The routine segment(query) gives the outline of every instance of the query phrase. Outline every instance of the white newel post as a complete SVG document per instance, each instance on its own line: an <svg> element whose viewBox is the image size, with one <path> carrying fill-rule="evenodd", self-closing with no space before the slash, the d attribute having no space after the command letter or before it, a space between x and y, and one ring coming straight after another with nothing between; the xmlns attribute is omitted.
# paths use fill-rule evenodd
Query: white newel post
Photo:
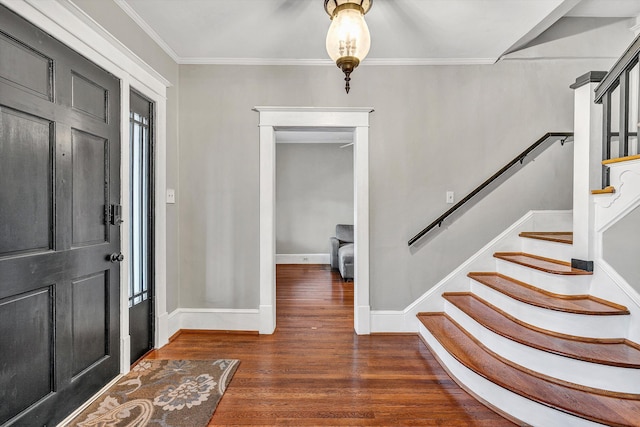
<svg viewBox="0 0 640 427"><path fill-rule="evenodd" d="M589 261L594 259L594 230L593 226L594 216L594 207L591 201L592 196L591 190L601 188L602 154L602 105L594 103L596 85L606 76L606 72L590 72L577 78L575 83L571 87L574 91L574 163L573 196L573 258L581 260Z"/></svg>

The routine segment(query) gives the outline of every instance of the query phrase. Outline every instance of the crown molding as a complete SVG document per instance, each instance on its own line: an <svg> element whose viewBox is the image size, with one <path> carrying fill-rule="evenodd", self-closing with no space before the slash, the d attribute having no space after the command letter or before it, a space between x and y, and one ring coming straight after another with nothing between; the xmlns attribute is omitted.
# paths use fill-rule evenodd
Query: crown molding
<svg viewBox="0 0 640 427"><path fill-rule="evenodd" d="M177 63L180 64L180 57L164 40L161 36L157 34L147 22L124 0L113 0L139 27L161 48L161 49Z"/></svg>
<svg viewBox="0 0 640 427"><path fill-rule="evenodd" d="M494 64L498 58L369 58L364 60L363 65L378 66L413 66L448 65L485 65Z"/></svg>
<svg viewBox="0 0 640 427"><path fill-rule="evenodd" d="M189 65L255 65L302 66L336 66L330 59L301 59L279 58L223 58L201 57L180 57L177 62L180 64Z"/></svg>
<svg viewBox="0 0 640 427"><path fill-rule="evenodd" d="M181 57L176 61L180 64L189 65L248 65L259 66L263 65L290 66L335 66L334 62L329 59L291 59L269 58L220 58L198 57ZM419 66L442 65L487 65L494 64L498 58L366 58L362 63L360 67L371 66Z"/></svg>

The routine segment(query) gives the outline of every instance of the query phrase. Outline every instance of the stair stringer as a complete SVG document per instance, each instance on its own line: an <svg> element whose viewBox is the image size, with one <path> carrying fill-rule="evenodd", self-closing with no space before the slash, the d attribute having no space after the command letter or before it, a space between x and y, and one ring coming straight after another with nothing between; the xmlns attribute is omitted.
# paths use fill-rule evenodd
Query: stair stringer
<svg viewBox="0 0 640 427"><path fill-rule="evenodd" d="M599 258L594 261L594 271L593 280L590 291L591 295L626 306L630 313L627 332L624 337L636 343L640 343L640 296L619 273L602 258Z"/></svg>
<svg viewBox="0 0 640 427"><path fill-rule="evenodd" d="M416 316L419 312L444 311L444 299L440 296L445 292L458 292L470 290L470 280L466 274L471 271L494 271L496 263L493 253L503 251L510 251L521 247L523 239L518 236L521 231L563 231L571 228L572 220L572 210L560 210L538 211L533 210L528 212L503 232L487 244L403 310L393 311L371 310L371 332L418 332L420 323Z"/></svg>
<svg viewBox="0 0 640 427"><path fill-rule="evenodd" d="M594 255L594 274L591 284L590 293L597 297L624 305L629 309L631 320L625 337L635 342L640 342L640 294L604 259L603 248L604 233L611 227L640 205L640 159L609 164L611 186L615 188L616 192L612 194L593 195L594 211L594 225L595 231L592 244Z"/></svg>

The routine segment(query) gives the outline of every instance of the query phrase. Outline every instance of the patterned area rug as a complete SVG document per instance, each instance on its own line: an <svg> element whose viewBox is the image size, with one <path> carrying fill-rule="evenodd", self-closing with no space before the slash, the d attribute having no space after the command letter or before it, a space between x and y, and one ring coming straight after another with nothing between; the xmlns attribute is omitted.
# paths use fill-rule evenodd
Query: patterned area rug
<svg viewBox="0 0 640 427"><path fill-rule="evenodd" d="M148 426L179 427L183 426L194 427L207 425L239 364L239 360L144 360L136 365L133 369L67 425L77 427L97 426L102 427L137 427Z"/></svg>

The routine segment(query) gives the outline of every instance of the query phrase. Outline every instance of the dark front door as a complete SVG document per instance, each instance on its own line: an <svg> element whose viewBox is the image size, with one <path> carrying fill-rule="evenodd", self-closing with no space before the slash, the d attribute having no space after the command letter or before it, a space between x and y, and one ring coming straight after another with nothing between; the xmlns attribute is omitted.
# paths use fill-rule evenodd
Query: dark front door
<svg viewBox="0 0 640 427"><path fill-rule="evenodd" d="M119 373L119 274L120 231L110 211L116 212L120 197L119 80L4 8L0 6L0 424L27 426L54 425L79 406Z"/></svg>
<svg viewBox="0 0 640 427"><path fill-rule="evenodd" d="M132 364L153 348L153 227L153 175L153 166L152 103L135 92L131 90L130 99L130 172L131 191L130 210L130 229L129 292L129 325L131 356L130 360Z"/></svg>

